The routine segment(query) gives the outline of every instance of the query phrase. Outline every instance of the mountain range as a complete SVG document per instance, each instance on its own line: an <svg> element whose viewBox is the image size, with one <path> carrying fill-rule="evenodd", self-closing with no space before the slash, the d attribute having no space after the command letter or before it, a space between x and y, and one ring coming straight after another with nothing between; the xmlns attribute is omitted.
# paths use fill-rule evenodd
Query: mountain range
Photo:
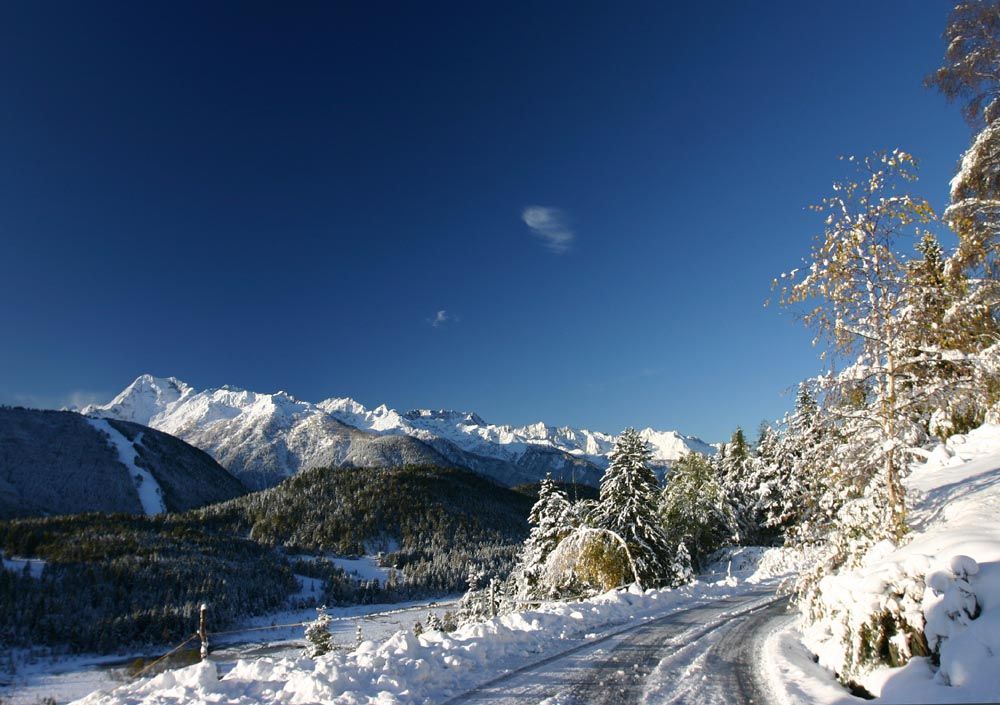
<svg viewBox="0 0 1000 705"><path fill-rule="evenodd" d="M383 404L371 410L351 398L332 398L316 403L299 400L285 392L259 393L231 387L198 390L176 378L142 375L107 404L87 406L80 412L88 416L116 419L144 425L178 437L212 456L247 486L256 489L273 486L286 477L314 467L387 467L403 465L457 466L469 469L508 486L537 481L548 472L557 480L597 485L615 442L616 435L568 427L555 427L540 423L523 426L490 424L473 412L420 409L401 413ZM652 452L652 463L662 469L690 451L711 455L715 448L695 437L647 428L640 432Z"/></svg>

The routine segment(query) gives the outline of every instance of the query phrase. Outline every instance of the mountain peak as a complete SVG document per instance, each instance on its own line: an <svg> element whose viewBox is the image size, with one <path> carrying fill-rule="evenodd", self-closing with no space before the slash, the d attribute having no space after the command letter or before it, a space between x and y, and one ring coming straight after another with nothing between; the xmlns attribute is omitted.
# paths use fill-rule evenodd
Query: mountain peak
<svg viewBox="0 0 1000 705"><path fill-rule="evenodd" d="M414 421L422 419L455 423L460 425L473 426L486 426L487 422L474 412L465 412L450 410L413 409L401 415L403 418Z"/></svg>
<svg viewBox="0 0 1000 705"><path fill-rule="evenodd" d="M398 445L376 438L395 436L408 437L427 445L451 463L483 468L486 475L505 467L506 477L541 477L562 455L574 463L586 465L599 476L617 439L614 435L565 426L558 427L539 422L523 426L490 424L477 414L469 411L417 409L401 414L384 403L370 409L350 398L329 398L317 404L298 400L285 391L263 394L227 386L198 391L176 378L142 375L108 404L88 407L83 413L137 422L175 435L209 452L230 469L269 478L278 478L307 468L338 463L372 462L377 455L348 457L345 443L355 444L358 450L373 442L371 453ZM689 452L714 454L712 447L698 439L675 432L646 428L639 433L652 451L652 463L667 466ZM344 436L344 425L371 438L367 441L358 435ZM323 423L330 418L339 424Z"/></svg>
<svg viewBox="0 0 1000 705"><path fill-rule="evenodd" d="M104 405L89 405L80 411L85 415L111 416L124 420L149 426L152 418L165 411L167 407L194 392L193 387L174 377L158 377L147 373L139 376L110 402Z"/></svg>

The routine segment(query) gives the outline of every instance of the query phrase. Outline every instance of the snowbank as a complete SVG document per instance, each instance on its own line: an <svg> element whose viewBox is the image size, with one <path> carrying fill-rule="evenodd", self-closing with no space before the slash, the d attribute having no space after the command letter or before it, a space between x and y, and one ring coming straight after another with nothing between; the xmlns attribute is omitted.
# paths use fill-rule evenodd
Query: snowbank
<svg viewBox="0 0 1000 705"><path fill-rule="evenodd" d="M368 641L349 654L333 653L317 658L263 658L239 661L222 679L211 661L129 684L110 692L96 692L77 702L81 705L160 705L198 703L245 705L252 703L296 705L301 703L334 702L345 704L437 702L466 691L506 669L516 668L592 640L622 625L655 617L708 601L754 589L733 579L711 583L697 583L677 589L614 591L577 603L547 603L536 610L505 615L449 633L430 631L417 636L402 630L380 644Z"/></svg>
<svg viewBox="0 0 1000 705"><path fill-rule="evenodd" d="M901 547L880 543L867 554L859 568L826 577L821 584L825 610L833 617L803 629L803 641L828 670L847 674L885 702L983 702L1000 700L1000 426L986 425L964 436L956 436L933 450L924 464L915 468L906 482L910 504L911 539ZM851 656L872 645L863 635L871 633L871 617L880 613L913 630L910 639L901 629L883 647L901 660L914 656L905 667L855 671ZM940 656L940 669L933 668L930 659L922 656L921 632L926 638L926 649Z"/></svg>
<svg viewBox="0 0 1000 705"><path fill-rule="evenodd" d="M790 576L799 571L805 559L802 552L788 548L756 546L725 547L712 555L706 570L706 576L731 576L743 582L754 584Z"/></svg>

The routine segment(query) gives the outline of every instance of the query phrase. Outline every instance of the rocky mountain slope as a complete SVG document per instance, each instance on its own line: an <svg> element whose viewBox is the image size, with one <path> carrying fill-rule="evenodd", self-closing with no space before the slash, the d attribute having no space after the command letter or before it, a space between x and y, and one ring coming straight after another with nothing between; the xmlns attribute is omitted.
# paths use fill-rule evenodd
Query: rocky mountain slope
<svg viewBox="0 0 1000 705"><path fill-rule="evenodd" d="M127 421L88 418L73 412L0 407L0 518L77 513L91 511L149 514L185 510L235 497L247 492L241 483L205 453L168 434Z"/></svg>
<svg viewBox="0 0 1000 705"><path fill-rule="evenodd" d="M143 375L107 404L88 406L82 413L145 424L177 436L209 453L251 488L264 488L304 469L327 466L360 467L418 464L465 467L509 486L538 480L550 471L556 479L597 485L616 436L588 430L535 424L521 427L489 424L475 413L421 410L402 413L382 405L371 410L349 398L331 398L315 404L299 400L284 392L264 394L228 387L198 391L178 379ZM641 433L650 445L655 463L664 467L689 451L712 453L712 447L693 437L647 429Z"/></svg>

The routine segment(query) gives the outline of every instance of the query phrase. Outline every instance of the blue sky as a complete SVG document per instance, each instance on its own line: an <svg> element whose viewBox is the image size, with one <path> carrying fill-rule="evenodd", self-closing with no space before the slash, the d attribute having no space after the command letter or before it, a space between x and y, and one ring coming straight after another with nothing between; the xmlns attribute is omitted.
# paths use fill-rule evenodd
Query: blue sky
<svg viewBox="0 0 1000 705"><path fill-rule="evenodd" d="M627 425L675 428L714 440L785 412L795 382L821 369L809 335L791 316L763 306L773 276L798 264L822 224L807 210L842 173L836 156L899 146L922 158L921 192L942 207L954 167L971 134L955 108L921 84L940 59L949 2L741 3L688 7L664 3L352 3L5 3L0 17L0 402L48 406L108 398L142 372L176 376L198 387L232 384L264 392L282 389L309 400L350 395L368 405L473 409L492 422L573 424L614 432Z"/></svg>

